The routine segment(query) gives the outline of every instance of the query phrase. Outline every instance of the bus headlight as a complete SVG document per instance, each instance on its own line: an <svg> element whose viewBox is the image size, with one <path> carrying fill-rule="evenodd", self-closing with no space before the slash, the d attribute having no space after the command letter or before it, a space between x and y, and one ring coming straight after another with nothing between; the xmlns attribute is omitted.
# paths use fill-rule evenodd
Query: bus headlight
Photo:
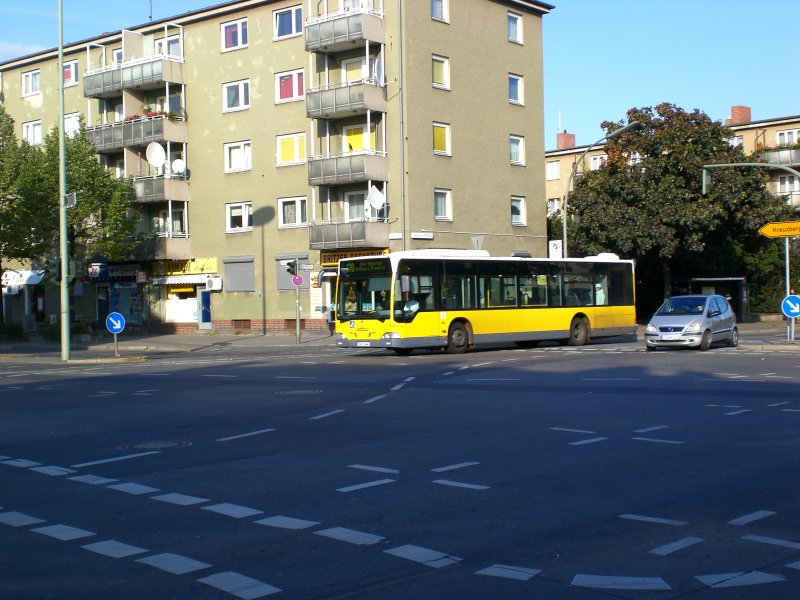
<svg viewBox="0 0 800 600"><path fill-rule="evenodd" d="M386 340L399 339L400 337L399 333L395 332L388 332L383 334L382 339Z"/></svg>

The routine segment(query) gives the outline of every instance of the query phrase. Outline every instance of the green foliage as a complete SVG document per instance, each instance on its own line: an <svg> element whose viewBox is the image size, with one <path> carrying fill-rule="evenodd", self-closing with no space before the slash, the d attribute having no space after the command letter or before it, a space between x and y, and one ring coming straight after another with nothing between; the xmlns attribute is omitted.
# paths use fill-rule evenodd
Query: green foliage
<svg viewBox="0 0 800 600"><path fill-rule="evenodd" d="M20 324L14 323L4 323L0 322L0 341L27 341L27 335Z"/></svg>

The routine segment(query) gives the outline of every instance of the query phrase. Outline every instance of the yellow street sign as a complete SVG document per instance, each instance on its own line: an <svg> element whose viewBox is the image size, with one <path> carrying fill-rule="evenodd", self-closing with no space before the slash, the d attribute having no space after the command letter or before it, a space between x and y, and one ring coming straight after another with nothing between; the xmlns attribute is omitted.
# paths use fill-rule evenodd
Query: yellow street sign
<svg viewBox="0 0 800 600"><path fill-rule="evenodd" d="M788 222L770 222L759 229L759 233L764 236L769 238L790 237L800 236L800 221L790 221Z"/></svg>

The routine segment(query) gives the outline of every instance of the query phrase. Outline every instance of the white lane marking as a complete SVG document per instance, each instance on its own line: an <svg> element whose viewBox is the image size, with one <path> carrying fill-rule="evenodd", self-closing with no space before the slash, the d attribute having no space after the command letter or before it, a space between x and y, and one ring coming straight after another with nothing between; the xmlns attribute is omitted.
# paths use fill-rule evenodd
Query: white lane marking
<svg viewBox="0 0 800 600"><path fill-rule="evenodd" d="M669 440L653 438L639 437L634 437L633 440L655 443L681 445L686 442L681 441Z"/></svg>
<svg viewBox="0 0 800 600"><path fill-rule="evenodd" d="M523 567L496 564L475 572L476 575L484 575L526 581L541 572L542 570Z"/></svg>
<svg viewBox="0 0 800 600"><path fill-rule="evenodd" d="M39 466L42 464L37 462L24 459L13 459L11 460L6 460L1 463L2 464L19 468L29 468Z"/></svg>
<svg viewBox="0 0 800 600"><path fill-rule="evenodd" d="M70 480L76 481L92 485L101 485L111 483L118 481L117 479L107 478L98 476L90 475L83 475L67 478Z"/></svg>
<svg viewBox="0 0 800 600"><path fill-rule="evenodd" d="M364 401L363 403L366 404L370 404L376 402L376 401L386 397L386 394L381 394Z"/></svg>
<svg viewBox="0 0 800 600"><path fill-rule="evenodd" d="M169 373L139 373L139 376L152 377L170 376L169 375ZM192 362L188 362L185 364L195 364Z"/></svg>
<svg viewBox="0 0 800 600"><path fill-rule="evenodd" d="M397 481L393 479L381 479L354 485L337 489L336 491L340 492L347 493L390 483Z"/></svg>
<svg viewBox="0 0 800 600"><path fill-rule="evenodd" d="M137 390L133 393L135 394L148 394L160 391L160 390L156 388L157 389L152 389Z"/></svg>
<svg viewBox="0 0 800 600"><path fill-rule="evenodd" d="M800 409L781 409L781 412L800 412Z"/></svg>
<svg viewBox="0 0 800 600"><path fill-rule="evenodd" d="M47 475L52 476L60 476L70 474L76 472L74 470L56 466L47 466L43 467L35 467L30 470Z"/></svg>
<svg viewBox="0 0 800 600"><path fill-rule="evenodd" d="M216 442L223 442L258 435L265 433L271 432L277 430L274 428L269 428L245 433L227 437L217 439Z"/></svg>
<svg viewBox="0 0 800 600"><path fill-rule="evenodd" d="M263 511L235 504L227 503L221 503L203 507L202 510L205 510L218 513L230 517L238 519L263 514Z"/></svg>
<svg viewBox="0 0 800 600"><path fill-rule="evenodd" d="M376 544L385 539L383 536L368 533L341 527L334 527L328 529L320 530L313 532L314 534L340 541L362 546Z"/></svg>
<svg viewBox="0 0 800 600"><path fill-rule="evenodd" d="M655 426L641 429L633 430L633 433L648 433L668 428L670 426L663 425L659 425L661 426Z"/></svg>
<svg viewBox="0 0 800 600"><path fill-rule="evenodd" d="M70 465L73 468L81 468L95 465L104 464L137 458L160 453L160 451L149 451L146 452L106 459L89 462Z"/></svg>
<svg viewBox="0 0 800 600"><path fill-rule="evenodd" d="M208 502L209 499L178 493L168 493L157 496L152 496L151 499L178 505L183 506L188 506Z"/></svg>
<svg viewBox="0 0 800 600"><path fill-rule="evenodd" d="M240 598L247 599L255 599L281 592L281 589L253 578L242 575L232 571L225 571L201 578L197 579L197 581Z"/></svg>
<svg viewBox="0 0 800 600"><path fill-rule="evenodd" d="M576 433L587 434L594 434L597 432L587 430L575 429L555 427L551 427L550 430L557 431Z"/></svg>
<svg viewBox="0 0 800 600"><path fill-rule="evenodd" d="M666 556L673 553L704 541L703 538L689 536L671 543L663 545L650 551L649 553L661 556Z"/></svg>
<svg viewBox="0 0 800 600"><path fill-rule="evenodd" d="M340 409L336 410L321 414L310 418L309 420L318 420L332 416L340 413L345 412L345 409Z"/></svg>
<svg viewBox="0 0 800 600"><path fill-rule="evenodd" d="M89 551L109 557L114 558L123 558L142 553L149 552L149 550L127 544L114 540L108 540L80 546Z"/></svg>
<svg viewBox="0 0 800 600"><path fill-rule="evenodd" d="M276 376L275 379L279 379L302 380L315 380L319 378L315 376Z"/></svg>
<svg viewBox="0 0 800 600"><path fill-rule="evenodd" d="M455 373L454 371L450 371L442 373L442 376L447 376L451 375Z"/></svg>
<svg viewBox="0 0 800 600"><path fill-rule="evenodd" d="M796 550L800 550L800 543L771 537L754 535L746 535L741 538L743 539L776 546L788 548Z"/></svg>
<svg viewBox="0 0 800 600"><path fill-rule="evenodd" d="M782 401L784 402L780 402L766 405L769 407L777 407L787 405L792 403L788 401Z"/></svg>
<svg viewBox="0 0 800 600"><path fill-rule="evenodd" d="M203 374L202 377L215 378L236 378L240 377L238 375L222 374Z"/></svg>
<svg viewBox="0 0 800 600"><path fill-rule="evenodd" d="M775 512L767 510L761 510L748 514L744 515L734 519L727 522L727 524L732 525L740 526L748 524L753 522L776 514Z"/></svg>
<svg viewBox="0 0 800 600"><path fill-rule="evenodd" d="M140 495L152 493L160 491L159 489L144 485L135 483L122 483L120 484L115 484L107 486L109 489L113 489L119 491L133 495Z"/></svg>
<svg viewBox="0 0 800 600"><path fill-rule="evenodd" d="M350 468L383 473L387 473L398 474L400 471L397 469L375 466L356 464L347 465L349 469Z"/></svg>
<svg viewBox="0 0 800 600"><path fill-rule="evenodd" d="M520 381L523 379L519 378L468 378L467 381Z"/></svg>
<svg viewBox="0 0 800 600"><path fill-rule="evenodd" d="M593 575L577 574L572 580L571 585L575 586L602 589L646 590L670 590L671 588L661 577L637 577L615 576Z"/></svg>
<svg viewBox="0 0 800 600"><path fill-rule="evenodd" d="M753 410L745 409L741 409L743 410L739 410L725 413L726 416L735 416L737 415L751 413L752 411Z"/></svg>
<svg viewBox="0 0 800 600"><path fill-rule="evenodd" d="M626 513L626 514L619 515L619 518L652 523L675 526L684 526L689 524L683 521L640 515Z"/></svg>
<svg viewBox="0 0 800 600"><path fill-rule="evenodd" d="M46 526L32 529L32 531L63 541L68 541L81 538L95 536L97 533L61 524L57 525Z"/></svg>
<svg viewBox="0 0 800 600"><path fill-rule="evenodd" d="M438 473L464 468L481 464L480 462L476 461L471 461L467 462L464 462L447 466L430 469L430 471Z"/></svg>
<svg viewBox="0 0 800 600"><path fill-rule="evenodd" d="M149 565L172 574L179 575L209 568L213 565L180 555L171 553L164 553L146 557L137 560L135 561Z"/></svg>
<svg viewBox="0 0 800 600"><path fill-rule="evenodd" d="M474 365L473 366L473 367L477 367L489 365L494 363L496 361L487 361L489 362L478 363Z"/></svg>
<svg viewBox="0 0 800 600"><path fill-rule="evenodd" d="M401 383L396 385L389 389L394 392L397 391L398 391L404 387L405 383Z"/></svg>
<svg viewBox="0 0 800 600"><path fill-rule="evenodd" d="M606 437L595 437L597 438L592 438L584 440L574 442L570 442L569 445L578 446L583 445L600 442L609 439Z"/></svg>
<svg viewBox="0 0 800 600"><path fill-rule="evenodd" d="M770 574L759 571L751 571L753 572L743 573L739 572L731 573L696 576L695 578L710 587L715 588L720 588L744 586L779 582L786 579L779 575Z"/></svg>
<svg viewBox="0 0 800 600"><path fill-rule="evenodd" d="M461 562L462 558L450 555L434 550L414 545L408 544L383 551L385 553L426 565L433 568L440 568Z"/></svg>
<svg viewBox="0 0 800 600"><path fill-rule="evenodd" d="M580 378L580 381L641 381L641 378Z"/></svg>
<svg viewBox="0 0 800 600"><path fill-rule="evenodd" d="M18 527L42 523L46 520L22 513L14 511L10 511L8 512L0 513L0 523L14 527Z"/></svg>
<svg viewBox="0 0 800 600"><path fill-rule="evenodd" d="M770 375L765 376L770 379L794 379L794 377L790 376Z"/></svg>
<svg viewBox="0 0 800 600"><path fill-rule="evenodd" d="M460 482L449 480L442 479L433 480L433 483L452 487L456 487L460 488L478 490L485 490L490 489L490 486L479 485Z"/></svg>
<svg viewBox="0 0 800 600"><path fill-rule="evenodd" d="M266 526L278 528L295 530L306 529L318 525L320 522L301 519L279 515L274 516L255 521L255 523Z"/></svg>

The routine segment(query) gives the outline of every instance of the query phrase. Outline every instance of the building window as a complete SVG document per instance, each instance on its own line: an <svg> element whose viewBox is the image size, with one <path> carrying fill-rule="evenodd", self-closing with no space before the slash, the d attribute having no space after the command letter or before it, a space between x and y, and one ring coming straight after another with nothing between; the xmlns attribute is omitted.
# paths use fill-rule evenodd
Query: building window
<svg viewBox="0 0 800 600"><path fill-rule="evenodd" d="M181 54L180 45L180 38L177 34L166 38L162 38L155 41L155 54L175 58L180 58ZM244 27L245 35L245 40L243 45L246 45L246 20Z"/></svg>
<svg viewBox="0 0 800 600"><path fill-rule="evenodd" d="M448 22L449 20L449 0L431 0L431 18L439 21Z"/></svg>
<svg viewBox="0 0 800 600"><path fill-rule="evenodd" d="M526 225L526 219L525 198L520 196L511 196L511 221L512 225L522 226Z"/></svg>
<svg viewBox="0 0 800 600"><path fill-rule="evenodd" d="M512 135L509 138L509 159L511 164L523 166L525 165L525 148L524 137Z"/></svg>
<svg viewBox="0 0 800 600"><path fill-rule="evenodd" d="M307 225L308 221L307 216L307 197L294 197L292 198L282 198L278 200L279 208L279 227L294 227Z"/></svg>
<svg viewBox="0 0 800 600"><path fill-rule="evenodd" d="M742 147L743 145L743 136L739 135L741 136L733 136L728 140L730 146L735 148L738 147Z"/></svg>
<svg viewBox="0 0 800 600"><path fill-rule="evenodd" d="M112 51L112 63L114 66L118 66L122 64L123 60L123 49L116 49Z"/></svg>
<svg viewBox="0 0 800 600"><path fill-rule="evenodd" d="M252 231L253 227L252 214L252 202L240 202L236 203L226 204L226 232L231 233L235 233L247 231Z"/></svg>
<svg viewBox="0 0 800 600"><path fill-rule="evenodd" d="M517 104L524 104L524 79L521 75L509 74L508 77L508 96L509 102Z"/></svg>
<svg viewBox="0 0 800 600"><path fill-rule="evenodd" d="M249 89L250 83L248 79L239 81L223 84L223 112L227 112L243 110L249 108L250 104Z"/></svg>
<svg viewBox="0 0 800 600"><path fill-rule="evenodd" d="M41 120L37 120L35 121L27 122L22 124L22 138L31 145L40 145L42 142L42 127Z"/></svg>
<svg viewBox="0 0 800 600"><path fill-rule="evenodd" d="M604 154L600 155L591 156L590 163L590 170L593 171L597 170L605 164L607 160L608 156Z"/></svg>
<svg viewBox="0 0 800 600"><path fill-rule="evenodd" d="M280 39L300 35L302 32L302 6L299 5L283 10L274 11L274 39Z"/></svg>
<svg viewBox="0 0 800 600"><path fill-rule="evenodd" d="M224 148L225 160L225 172L233 172L249 170L252 168L251 143L248 139L247 141L243 141L225 144Z"/></svg>
<svg viewBox="0 0 800 600"><path fill-rule="evenodd" d="M776 135L777 146L788 146L793 145L799 141L800 141L800 130L786 130L782 131L778 131Z"/></svg>
<svg viewBox="0 0 800 600"><path fill-rule="evenodd" d="M254 256L237 256L235 257L223 257L224 279L224 285L226 292L251 292L255 291L255 279Z"/></svg>
<svg viewBox="0 0 800 600"><path fill-rule="evenodd" d="M247 24L247 18L221 24L221 49L223 52L247 47L248 43Z"/></svg>
<svg viewBox="0 0 800 600"><path fill-rule="evenodd" d="M560 164L561 164L559 160L552 161L546 161L546 180L551 181L560 179Z"/></svg>
<svg viewBox="0 0 800 600"><path fill-rule="evenodd" d="M40 93L40 70L35 70L22 73L22 95L27 96Z"/></svg>
<svg viewBox="0 0 800 600"><path fill-rule="evenodd" d="M67 137L74 137L79 132L80 126L80 113L72 113L64 115L64 132Z"/></svg>
<svg viewBox="0 0 800 600"><path fill-rule="evenodd" d="M450 126L449 124L433 122L433 148L434 154L441 155L451 155Z"/></svg>
<svg viewBox="0 0 800 600"><path fill-rule="evenodd" d="M305 140L305 133L296 133L294 134L283 135L277 137L277 165L279 166L300 164L306 161Z"/></svg>
<svg viewBox="0 0 800 600"><path fill-rule="evenodd" d="M365 57L358 57L351 59L346 59L341 61L341 69L343 82L361 82L368 78L368 74ZM373 64L372 59L369 63Z"/></svg>
<svg viewBox="0 0 800 600"><path fill-rule="evenodd" d="M432 83L433 87L443 89L450 89L449 59L446 57L434 55L432 57Z"/></svg>
<svg viewBox="0 0 800 600"><path fill-rule="evenodd" d="M275 74L275 103L303 100L304 96L304 69L300 69L292 71L279 73Z"/></svg>
<svg viewBox="0 0 800 600"><path fill-rule="evenodd" d="M508 12L507 29L508 39L510 42L523 43L523 25L522 16L516 13Z"/></svg>
<svg viewBox="0 0 800 600"><path fill-rule="evenodd" d="M78 81L78 60L73 60L64 63L63 67L64 85L66 87L77 85Z"/></svg>
<svg viewBox="0 0 800 600"><path fill-rule="evenodd" d="M557 214L560 210L561 202L561 198L551 198L547 200L547 217L549 218Z"/></svg>
<svg viewBox="0 0 800 600"><path fill-rule="evenodd" d="M795 176L791 175L785 176L779 176L779 194L787 194L800 191L800 187L798 185L798 180Z"/></svg>
<svg viewBox="0 0 800 600"><path fill-rule="evenodd" d="M434 218L438 221L453 221L451 194L451 190L447 189L434 189Z"/></svg>

